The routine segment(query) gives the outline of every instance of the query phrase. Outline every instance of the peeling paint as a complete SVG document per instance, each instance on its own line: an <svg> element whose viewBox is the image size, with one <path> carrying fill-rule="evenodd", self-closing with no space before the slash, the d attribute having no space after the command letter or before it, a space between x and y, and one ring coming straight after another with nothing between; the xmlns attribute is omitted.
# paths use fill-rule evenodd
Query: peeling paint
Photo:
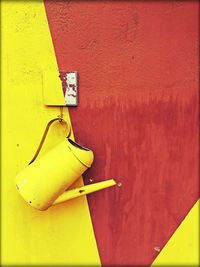
<svg viewBox="0 0 200 267"><path fill-rule="evenodd" d="M65 100L67 106L77 106L78 104L78 75L76 71L71 72L61 71L60 74L60 78L62 82L63 91Z"/></svg>

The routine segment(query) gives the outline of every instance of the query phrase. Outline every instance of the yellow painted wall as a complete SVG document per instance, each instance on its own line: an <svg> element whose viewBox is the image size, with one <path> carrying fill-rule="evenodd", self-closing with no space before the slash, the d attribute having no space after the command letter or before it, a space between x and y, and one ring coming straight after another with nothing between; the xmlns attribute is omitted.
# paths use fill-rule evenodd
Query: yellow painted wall
<svg viewBox="0 0 200 267"><path fill-rule="evenodd" d="M27 204L20 196L15 187L14 180L16 174L29 163L37 147L47 122L59 114L59 107L44 107L43 100L44 73L51 71L52 82L48 85L50 91L56 93L56 89L61 89L61 85L58 77L57 64L45 12L43 1L2 1L2 57L3 63L2 78L2 175L2 264L8 264L86 264L100 265L100 261L86 198L82 197L51 208L46 212L37 211ZM56 123L51 129L41 154L55 145L65 137L65 128ZM69 112L65 107L64 116L69 122Z"/></svg>

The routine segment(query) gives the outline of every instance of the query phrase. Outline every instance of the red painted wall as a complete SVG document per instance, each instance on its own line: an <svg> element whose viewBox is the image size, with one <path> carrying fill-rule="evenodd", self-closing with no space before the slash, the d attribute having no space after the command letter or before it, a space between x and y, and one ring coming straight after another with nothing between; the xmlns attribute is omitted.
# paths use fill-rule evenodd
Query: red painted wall
<svg viewBox="0 0 200 267"><path fill-rule="evenodd" d="M95 151L95 161L92 167L85 176L86 183L90 177L95 177L96 181L113 177L122 182L122 187L111 188L88 196L89 203L96 237L101 259L104 266L108 265L129 266L150 265L159 252L154 247L163 247L185 216L198 197L198 1L45 1L46 9L59 67L61 71L77 70L79 74L79 87L80 95L78 108L69 108L76 140Z"/></svg>

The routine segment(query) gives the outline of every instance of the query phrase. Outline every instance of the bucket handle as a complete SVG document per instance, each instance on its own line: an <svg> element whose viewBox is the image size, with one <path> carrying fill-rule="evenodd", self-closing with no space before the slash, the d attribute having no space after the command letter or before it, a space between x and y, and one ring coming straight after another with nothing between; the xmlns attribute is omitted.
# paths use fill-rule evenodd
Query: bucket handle
<svg viewBox="0 0 200 267"><path fill-rule="evenodd" d="M68 121L65 121L62 117L60 118L55 118L49 121L46 127L41 140L37 149L32 159L29 163L28 165L29 165L34 162L40 152L46 138L50 127L54 122L59 121L60 123L64 122L67 126L68 129L69 127L69 130L67 134L67 136L68 138L71 133L71 128L67 122Z"/></svg>

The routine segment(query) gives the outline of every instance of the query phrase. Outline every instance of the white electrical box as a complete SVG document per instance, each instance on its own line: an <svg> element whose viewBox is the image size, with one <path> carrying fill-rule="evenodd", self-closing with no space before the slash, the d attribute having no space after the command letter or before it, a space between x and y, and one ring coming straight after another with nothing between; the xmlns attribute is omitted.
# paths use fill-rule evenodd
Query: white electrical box
<svg viewBox="0 0 200 267"><path fill-rule="evenodd" d="M64 91L64 95L65 101L67 106L77 106L78 104L78 76L76 71L72 71L74 72L66 72L65 81L66 79L66 86Z"/></svg>

